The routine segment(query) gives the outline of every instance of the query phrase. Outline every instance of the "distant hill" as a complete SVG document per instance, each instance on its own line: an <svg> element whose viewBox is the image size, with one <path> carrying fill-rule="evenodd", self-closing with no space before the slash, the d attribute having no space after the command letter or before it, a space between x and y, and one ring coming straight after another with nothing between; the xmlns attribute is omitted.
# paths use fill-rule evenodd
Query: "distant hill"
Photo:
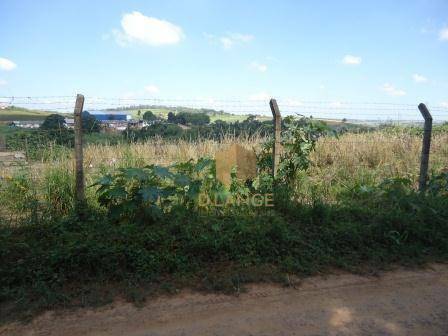
<svg viewBox="0 0 448 336"><path fill-rule="evenodd" d="M26 121L43 120L47 116L53 113L53 112L37 110L32 110L24 108L13 106L9 106L0 110L0 121Z"/></svg>
<svg viewBox="0 0 448 336"><path fill-rule="evenodd" d="M181 106L171 107L160 105L137 105L135 106L119 107L112 109L107 110L114 111L128 111L133 117L138 118L138 111L140 111L141 116L148 110L152 112L156 115L162 118L166 119L169 112L179 113L180 112L201 113L205 113L210 116L211 122L218 120L222 120L228 122L244 121L250 115L239 115L226 112L221 110L217 110L204 108L195 108L185 107ZM257 120L268 120L272 118L268 116L257 115Z"/></svg>
<svg viewBox="0 0 448 336"><path fill-rule="evenodd" d="M159 105L137 105L139 106L119 107L112 109L107 109L107 111L126 111L131 114L134 118L138 118L138 110L143 117L143 113L149 110L156 115L162 118L166 119L169 112L179 113L180 112L205 113L210 116L211 121L220 120L228 122L242 121L247 119L248 115L238 115L222 111L219 111L211 109L198 108L180 107L170 107ZM17 121L25 121L43 120L47 116L55 112L40 110L35 110L14 106L9 106L3 109L0 109L0 122ZM262 116L257 116L257 119L262 120L272 119L270 117ZM72 114L63 113L64 116L68 117Z"/></svg>

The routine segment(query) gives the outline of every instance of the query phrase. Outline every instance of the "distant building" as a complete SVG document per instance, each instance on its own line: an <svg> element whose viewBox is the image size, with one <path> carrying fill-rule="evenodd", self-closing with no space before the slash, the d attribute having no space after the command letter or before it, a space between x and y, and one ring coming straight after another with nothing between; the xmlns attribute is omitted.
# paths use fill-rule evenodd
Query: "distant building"
<svg viewBox="0 0 448 336"><path fill-rule="evenodd" d="M128 113L124 111L89 111L89 113L102 123L116 122L117 121L126 122L132 119L132 116Z"/></svg>
<svg viewBox="0 0 448 336"><path fill-rule="evenodd" d="M72 118L65 118L65 124L67 128L72 129L74 128L74 119Z"/></svg>
<svg viewBox="0 0 448 336"><path fill-rule="evenodd" d="M39 128L43 122L44 121L14 121L8 125L11 127L16 127L32 129Z"/></svg>
<svg viewBox="0 0 448 336"><path fill-rule="evenodd" d="M131 129L141 129L149 126L154 123L151 120L150 122L143 120L132 120L128 122L128 127Z"/></svg>

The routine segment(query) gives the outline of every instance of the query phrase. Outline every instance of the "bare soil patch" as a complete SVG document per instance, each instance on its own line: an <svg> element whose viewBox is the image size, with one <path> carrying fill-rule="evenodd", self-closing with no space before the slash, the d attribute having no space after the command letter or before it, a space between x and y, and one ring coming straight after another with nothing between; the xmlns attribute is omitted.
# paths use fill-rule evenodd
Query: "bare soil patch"
<svg viewBox="0 0 448 336"><path fill-rule="evenodd" d="M367 277L344 273L308 278L289 288L265 284L248 286L250 290L237 296L195 293L188 291L172 296L160 297L139 308L129 303L118 301L108 306L97 309L83 309L65 312L47 312L27 324L11 323L0 327L0 335L84 335L127 335L131 336L168 335L437 335L448 335L448 265L437 264L421 270L400 270L384 273L377 277Z"/></svg>

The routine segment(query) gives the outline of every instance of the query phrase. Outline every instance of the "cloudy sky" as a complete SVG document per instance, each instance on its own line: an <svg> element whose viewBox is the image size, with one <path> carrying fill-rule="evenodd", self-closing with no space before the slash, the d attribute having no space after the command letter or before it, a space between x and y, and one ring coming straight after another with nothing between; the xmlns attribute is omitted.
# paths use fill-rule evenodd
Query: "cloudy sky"
<svg viewBox="0 0 448 336"><path fill-rule="evenodd" d="M291 0L262 1L234 0L96 1L0 0L0 96L36 96L70 95L76 92L98 97L146 97L190 99L266 99L271 96L287 98L293 101L337 101L404 103L427 102L434 105L448 106L448 0L305 1Z"/></svg>

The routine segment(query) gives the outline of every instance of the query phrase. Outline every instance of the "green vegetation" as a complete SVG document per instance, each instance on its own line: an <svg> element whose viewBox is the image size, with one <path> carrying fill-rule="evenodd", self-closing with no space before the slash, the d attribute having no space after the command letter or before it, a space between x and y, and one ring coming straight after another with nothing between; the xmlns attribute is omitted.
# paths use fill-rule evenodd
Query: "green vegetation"
<svg viewBox="0 0 448 336"><path fill-rule="evenodd" d="M45 119L52 112L48 112L39 110L32 110L24 108L13 106L9 106L4 109L0 110L0 121L23 121L21 120L32 121L36 120L39 121Z"/></svg>
<svg viewBox="0 0 448 336"><path fill-rule="evenodd" d="M56 114L50 114L45 119L39 129L24 129L7 126L1 126L0 130L6 139L5 143L8 150L19 151L24 151L27 157L34 160L47 160L54 158L54 153L67 152L66 149L73 147L74 143L74 132L66 127L65 120L63 116ZM91 143L97 142L104 143L111 140L111 136L88 136L94 133L98 133L100 129L99 125L95 118L87 112L83 112L82 119L82 125L83 131L86 135L86 140ZM49 155L50 151L53 154ZM115 143L117 142L115 137Z"/></svg>
<svg viewBox="0 0 448 336"><path fill-rule="evenodd" d="M205 113L180 112L176 114L172 113L174 112L169 112L167 118L167 122L172 123L186 125L199 125L197 126L205 125L210 123L210 117Z"/></svg>
<svg viewBox="0 0 448 336"><path fill-rule="evenodd" d="M65 123L65 119L63 116L56 114L51 114L44 119L44 121L40 127L43 130L60 130L65 128L66 127Z"/></svg>
<svg viewBox="0 0 448 336"><path fill-rule="evenodd" d="M46 214L35 208L34 193L23 194L15 205L30 216L18 225L3 225L0 229L0 249L2 260L0 271L0 301L15 303L1 313L5 319L11 314L32 312L37 309L95 304L111 300L116 293L125 294L129 300L140 300L153 291L187 286L202 289L232 292L241 290L245 283L256 280L281 281L287 284L286 274L306 275L324 272L336 267L354 271L369 271L397 263L406 265L432 261L446 261L448 256L448 198L438 191L421 195L412 190L407 181L391 180L377 186L353 190L337 204L325 204L316 199L310 204L297 204L284 197L272 208L237 209L231 208L213 212L206 212L173 205L168 212L140 212L119 208L118 219L100 210L92 210L84 221L69 215L61 218L59 214L70 212L70 207L54 207ZM52 185L59 187L50 193L53 204L68 204L55 195L69 196L72 189L62 190L60 184L69 185L62 178ZM125 199L122 194L109 190L107 198L101 190L100 197L112 212L124 203L114 203L113 199ZM151 204L154 191L147 190L131 194L141 199L141 204L128 201L128 205L142 206L145 197ZM133 171L122 171L131 185L141 177ZM13 181L21 191L29 185L20 179ZM105 285L109 292L98 290Z"/></svg>
<svg viewBox="0 0 448 336"><path fill-rule="evenodd" d="M147 110L149 111L146 111L143 115L143 120L149 121L153 121L157 119L157 117L152 113L154 112Z"/></svg>
<svg viewBox="0 0 448 336"><path fill-rule="evenodd" d="M87 210L82 221L74 210L72 162L66 151L55 155L39 173L37 167L20 169L0 180L0 281L0 307L4 319L31 314L43 309L104 303L118 295L137 302L154 293L174 290L187 286L198 289L231 292L243 290L244 284L253 281L276 281L288 284L288 274L303 276L330 271L335 267L358 272L372 272L395 264L410 265L433 261L446 262L448 257L448 174L446 170L446 132L434 136L433 170L427 191L420 193L415 190L420 138L406 129L397 135L384 130L367 133L345 133L338 135L322 122L310 119L286 118L282 135L283 154L278 178L273 180L270 173L272 146L268 124L249 118L241 123L246 131L255 125L267 127L266 137L258 138L260 143L247 142L246 147L256 146L258 173L254 180L240 181L233 172L231 187L224 187L216 178L214 161L206 155L208 148L221 149L213 140L186 141L153 139L146 142L122 143L116 146L88 145L85 150L86 163L97 168L87 174ZM230 198L245 199L264 193L274 193L273 207L225 202ZM150 158L179 156L180 151L186 151L185 157L196 157L162 165L148 162L141 154L146 153ZM204 205L199 202L202 194L218 202ZM99 159L103 156L119 160L105 163ZM243 136L232 140L246 143ZM180 126L161 123L157 127ZM215 123L203 127L217 127Z"/></svg>
<svg viewBox="0 0 448 336"><path fill-rule="evenodd" d="M196 108L191 108L179 106L180 107L172 107L153 105L139 105L141 106L123 107L119 107L112 110L123 111L127 111L132 114L133 117L137 119L147 111L151 111L155 116L161 119L168 119L168 115L170 112L174 114L180 113L201 114L207 114L210 118L210 122L213 122L217 120L221 120L227 122L231 122L242 121L246 119L249 115L239 115L226 112L222 111L217 111L212 109ZM257 116L257 119L262 121L272 119L268 116Z"/></svg>

